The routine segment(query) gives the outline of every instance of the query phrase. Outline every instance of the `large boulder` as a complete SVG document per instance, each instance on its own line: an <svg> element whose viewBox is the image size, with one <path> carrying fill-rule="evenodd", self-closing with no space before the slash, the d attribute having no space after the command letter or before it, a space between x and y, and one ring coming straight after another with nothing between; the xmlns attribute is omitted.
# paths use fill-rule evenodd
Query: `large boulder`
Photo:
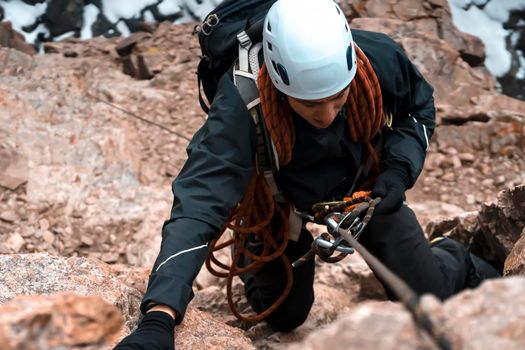
<svg viewBox="0 0 525 350"><path fill-rule="evenodd" d="M32 254L0 255L0 316L0 340L5 340L4 344L15 344L5 349L34 349L27 345L39 339L50 348L57 348L63 346L68 349L77 350L76 346L87 345L86 350L108 349L136 327L140 314L139 307L145 288L149 270L144 268L131 268L121 265L109 265L94 259L56 257L45 253ZM241 330L228 326L213 316L190 307L181 326L177 327L176 340L177 348L188 349L204 349L211 345L216 349L254 349L252 342ZM77 329L82 326L86 328L81 332ZM14 333L13 329L19 329L18 333ZM42 345L37 349L47 349Z"/></svg>
<svg viewBox="0 0 525 350"><path fill-rule="evenodd" d="M520 238L518 240L514 245L505 262L504 269L504 275L509 276L514 275L518 275L525 276L525 228L521 234Z"/></svg>
<svg viewBox="0 0 525 350"><path fill-rule="evenodd" d="M0 22L0 47L12 48L22 52L29 55L35 55L36 51L30 44L26 43L24 37L13 29L11 22Z"/></svg>
<svg viewBox="0 0 525 350"><path fill-rule="evenodd" d="M46 251L66 255L76 253L101 259L107 262L125 262L136 265L152 266L160 241L160 229L163 221L168 217L170 201L169 186L163 186L161 190L153 183L166 178L165 169L160 169L161 175L157 176L157 169L141 163L142 153L136 129L123 119L123 112L103 102L96 102L87 97L91 93L98 96L112 96L109 92L105 95L99 90L111 91L115 86L114 80L120 81L122 76L109 62L104 63L86 60L77 62L57 55L36 56L32 58L11 49L0 49L0 59L5 63L1 69L0 132L2 136L2 152L8 155L4 163L2 183L10 189L6 193L12 200L0 203L0 211L16 213L6 231L24 238L25 244L15 245L19 250L6 251L4 244L3 253ZM89 92L90 81L101 81L94 78L103 72L108 79L107 86L96 86ZM156 153L162 158L177 143L171 143L166 151ZM130 99L129 91L120 90L123 99ZM22 184L26 186L20 192L11 192ZM0 244L8 238L0 237Z"/></svg>
<svg viewBox="0 0 525 350"><path fill-rule="evenodd" d="M523 110L524 102L502 95L496 91L496 82L484 67L472 67L462 58L460 49L447 40L440 37L436 26L424 26L415 22L407 22L400 19L380 18L356 18L351 23L353 28L382 32L390 36L398 42L423 75L433 86L435 90L435 99L438 112L438 122L449 123L464 123L468 121L488 120L487 112L503 110L517 113Z"/></svg>
<svg viewBox="0 0 525 350"><path fill-rule="evenodd" d="M498 196L497 201L483 205L477 214L472 213L468 215L458 216L454 218L432 222L427 227L427 232L431 238L443 235L453 238L461 242L474 253L487 260L492 262L502 270L509 253L513 250L513 260L522 255L522 245L515 245L521 237L525 224L525 210L524 206L525 194L525 184L501 192Z"/></svg>
<svg viewBox="0 0 525 350"><path fill-rule="evenodd" d="M445 335L458 348L466 350L488 350L497 349L516 350L525 348L525 334L522 329L525 319L525 277L513 277L483 283L477 290L466 291L441 304L432 299L425 299L424 304L434 322L441 325ZM416 326L411 316L400 304L387 302L365 302L327 327L311 334L302 342L289 347L290 350L330 349L335 350L350 349L436 349L429 338Z"/></svg>
<svg viewBox="0 0 525 350"><path fill-rule="evenodd" d="M95 296L80 296L73 293L58 293L49 295L18 296L7 303L0 306L0 341L3 350L18 350L22 349L33 350L56 349L81 350L90 350L109 349L110 345L114 343L119 334L123 319L118 309L114 306Z"/></svg>
<svg viewBox="0 0 525 350"><path fill-rule="evenodd" d="M111 266L95 259L83 258L70 258L54 256L46 253L31 254L0 255L0 304L5 304L17 296L24 295L34 295L51 294L61 292L69 292L85 296L98 296L108 303L116 306L123 315L128 330L134 327L140 313L138 308L142 297L141 291L129 285L127 281L117 276L130 275L130 273L116 273ZM134 279L147 279L146 272L136 272L143 277Z"/></svg>

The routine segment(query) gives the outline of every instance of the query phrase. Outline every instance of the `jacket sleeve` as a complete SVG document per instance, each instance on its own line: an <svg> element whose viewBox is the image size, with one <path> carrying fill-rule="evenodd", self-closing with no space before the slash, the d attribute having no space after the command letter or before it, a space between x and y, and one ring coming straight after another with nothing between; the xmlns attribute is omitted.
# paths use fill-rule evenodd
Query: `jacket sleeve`
<svg viewBox="0 0 525 350"><path fill-rule="evenodd" d="M241 199L254 171L253 161L255 134L254 124L236 88L230 78L226 74L219 83L218 90L205 123L194 136L187 149L188 159L172 185L174 199L170 219L165 222L162 229L162 241L160 251L149 279L148 288L141 304L141 311L145 314L147 303L152 302L169 305L177 312L176 324L182 322L187 305L193 297L192 284L208 253L208 243L217 235L227 219L232 209Z"/></svg>
<svg viewBox="0 0 525 350"><path fill-rule="evenodd" d="M383 75L389 75L389 79L383 79L382 86L386 108L393 118L391 129L387 127L382 130L384 143L381 159L381 170L384 171L392 167L403 168L407 174L408 188L413 186L423 168L427 149L435 128L435 110L432 87L410 61L400 47L392 41L392 56L382 68Z"/></svg>

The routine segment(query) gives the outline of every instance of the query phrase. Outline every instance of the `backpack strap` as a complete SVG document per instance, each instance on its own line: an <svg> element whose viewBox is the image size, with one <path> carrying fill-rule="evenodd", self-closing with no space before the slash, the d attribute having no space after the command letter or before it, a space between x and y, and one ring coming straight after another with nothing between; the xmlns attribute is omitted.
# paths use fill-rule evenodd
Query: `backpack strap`
<svg viewBox="0 0 525 350"><path fill-rule="evenodd" d="M238 62L234 65L233 78L238 91L255 123L257 137L256 152L256 163L257 171L263 174L271 188L274 196L278 195L280 192L277 187L273 173L279 170L279 164L278 157L275 146L264 121L257 84L257 79L260 67L259 62L259 53L262 47L262 43L252 44L249 36L243 31L237 35L239 43L239 55Z"/></svg>
<svg viewBox="0 0 525 350"><path fill-rule="evenodd" d="M260 66L259 63L259 53L262 47L262 43L252 44L250 37L243 31L237 36L239 43L239 59L235 66L233 74L234 82L247 108L255 123L257 139L256 152L256 165L258 173L263 174L269 186L276 201L284 202L284 198L276 183L274 173L279 171L279 164L278 155L273 141L264 121L257 84L257 80ZM304 226L302 218L296 211L292 203L290 203L289 222L289 239L293 241L298 241L301 231Z"/></svg>
<svg viewBox="0 0 525 350"><path fill-rule="evenodd" d="M202 94L202 87L201 89L202 81L201 77L198 73L197 75L198 87L198 93L199 103L203 111L207 114L209 113L210 109L203 97ZM204 61L199 62L199 66L204 65Z"/></svg>

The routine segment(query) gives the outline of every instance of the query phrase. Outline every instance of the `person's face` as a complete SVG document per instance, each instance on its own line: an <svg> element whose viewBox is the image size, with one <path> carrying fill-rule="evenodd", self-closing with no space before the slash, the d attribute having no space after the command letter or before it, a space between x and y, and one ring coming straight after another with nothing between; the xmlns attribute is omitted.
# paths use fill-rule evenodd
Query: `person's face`
<svg viewBox="0 0 525 350"><path fill-rule="evenodd" d="M326 128L330 126L345 103L349 93L349 87L346 88L332 96L318 100L302 100L287 96L288 101L292 109L309 123L317 128Z"/></svg>

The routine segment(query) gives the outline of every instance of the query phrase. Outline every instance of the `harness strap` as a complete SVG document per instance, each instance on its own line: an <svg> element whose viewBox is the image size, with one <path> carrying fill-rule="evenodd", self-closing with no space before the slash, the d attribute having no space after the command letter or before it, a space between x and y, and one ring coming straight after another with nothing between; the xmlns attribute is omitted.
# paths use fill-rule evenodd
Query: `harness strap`
<svg viewBox="0 0 525 350"><path fill-rule="evenodd" d="M257 171L265 176L274 196L280 193L278 189L274 178L273 173L279 170L278 154L276 148L269 132L264 122L257 83L258 75L260 67L259 62L259 53L262 47L262 43L258 43L253 45L248 35L243 31L237 35L239 43L239 59L235 66L233 74L234 82L255 124L257 137L256 154L256 161Z"/></svg>

